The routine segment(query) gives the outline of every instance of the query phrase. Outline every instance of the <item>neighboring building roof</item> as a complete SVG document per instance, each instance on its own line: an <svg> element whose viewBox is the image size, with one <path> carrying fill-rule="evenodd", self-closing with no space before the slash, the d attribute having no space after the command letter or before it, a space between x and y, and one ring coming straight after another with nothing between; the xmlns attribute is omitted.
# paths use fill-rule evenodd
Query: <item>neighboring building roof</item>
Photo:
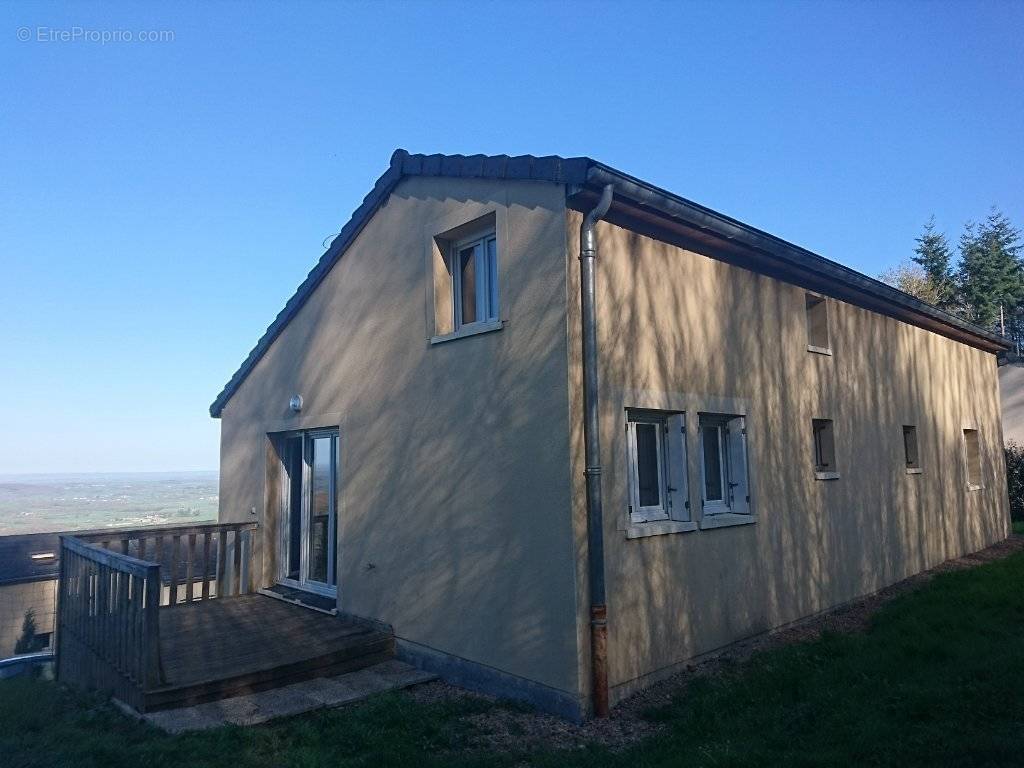
<svg viewBox="0 0 1024 768"><path fill-rule="evenodd" d="M615 201L606 219L621 226L670 241L709 244L716 250L710 255L908 322L993 353L1010 347L1003 339L870 277L814 253L586 157L564 158L556 156L412 155L400 148L393 153L390 165L238 369L209 408L212 417L220 417L223 408L280 333L404 177L417 176L549 181L569 186L568 206L585 211L605 184L615 184Z"/></svg>
<svg viewBox="0 0 1024 768"><path fill-rule="evenodd" d="M22 535L0 536L0 585L56 578L58 570L60 547L60 533L38 533Z"/></svg>

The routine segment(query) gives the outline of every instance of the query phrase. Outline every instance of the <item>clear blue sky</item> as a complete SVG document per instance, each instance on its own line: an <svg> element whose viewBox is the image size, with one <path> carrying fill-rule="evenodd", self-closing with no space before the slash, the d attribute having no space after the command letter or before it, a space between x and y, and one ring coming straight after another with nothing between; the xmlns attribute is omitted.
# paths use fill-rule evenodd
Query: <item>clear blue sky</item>
<svg viewBox="0 0 1024 768"><path fill-rule="evenodd" d="M220 424L207 416L208 405L365 194L397 146L418 152L588 155L873 275L907 256L930 213L954 239L966 219L983 217L993 203L1024 225L1024 3L753 3L724 4L426 3L394 4L2 4L0 14L0 472L216 469ZM77 26L91 34L170 30L173 42L60 40Z"/></svg>

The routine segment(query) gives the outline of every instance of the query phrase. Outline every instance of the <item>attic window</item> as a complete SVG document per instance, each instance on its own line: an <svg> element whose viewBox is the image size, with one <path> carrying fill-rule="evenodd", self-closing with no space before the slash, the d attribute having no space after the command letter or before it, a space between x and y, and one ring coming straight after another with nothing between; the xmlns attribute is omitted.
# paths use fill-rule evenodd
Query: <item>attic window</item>
<svg viewBox="0 0 1024 768"><path fill-rule="evenodd" d="M828 305L825 298L808 292L805 296L806 320L808 339L808 351L824 354L831 354L831 350L828 323Z"/></svg>
<svg viewBox="0 0 1024 768"><path fill-rule="evenodd" d="M454 324L456 332L464 326L480 322L495 322L498 316L497 255L497 241L495 233L491 232L480 237L456 243L452 246L449 258L449 269L453 283L453 301Z"/></svg>
<svg viewBox="0 0 1024 768"><path fill-rule="evenodd" d="M499 299L499 241L495 225L495 215L491 214L453 229L434 238L434 335L430 342L435 343L500 328Z"/></svg>

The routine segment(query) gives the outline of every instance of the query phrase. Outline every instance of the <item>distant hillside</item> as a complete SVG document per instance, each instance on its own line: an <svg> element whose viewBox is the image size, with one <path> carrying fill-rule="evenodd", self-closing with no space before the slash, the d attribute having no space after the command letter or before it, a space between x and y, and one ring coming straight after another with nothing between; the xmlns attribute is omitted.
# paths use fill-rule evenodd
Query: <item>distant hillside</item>
<svg viewBox="0 0 1024 768"><path fill-rule="evenodd" d="M170 472L166 473L122 473L0 476L0 535L34 533L109 527L135 527L150 525L212 521L217 519L219 484L217 472Z"/></svg>

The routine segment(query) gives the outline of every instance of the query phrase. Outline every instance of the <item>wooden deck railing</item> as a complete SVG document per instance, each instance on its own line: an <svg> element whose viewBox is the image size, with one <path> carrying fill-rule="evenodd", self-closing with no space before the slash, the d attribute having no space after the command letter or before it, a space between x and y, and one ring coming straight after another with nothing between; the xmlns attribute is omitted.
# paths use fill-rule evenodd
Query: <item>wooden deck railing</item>
<svg viewBox="0 0 1024 768"><path fill-rule="evenodd" d="M252 557L252 531L258 527L254 522L242 523L214 523L189 526L156 526L142 529L122 530L114 529L77 535L80 540L100 545L105 549L160 565L162 582L160 605L170 605L251 592L253 588Z"/></svg>
<svg viewBox="0 0 1024 768"><path fill-rule="evenodd" d="M252 534L256 523L227 523L180 527L175 526L61 536L61 546L56 631L57 673L61 681L107 691L131 706L142 707L145 691L161 684L159 608L174 606L177 611L186 603L250 592L252 579Z"/></svg>

